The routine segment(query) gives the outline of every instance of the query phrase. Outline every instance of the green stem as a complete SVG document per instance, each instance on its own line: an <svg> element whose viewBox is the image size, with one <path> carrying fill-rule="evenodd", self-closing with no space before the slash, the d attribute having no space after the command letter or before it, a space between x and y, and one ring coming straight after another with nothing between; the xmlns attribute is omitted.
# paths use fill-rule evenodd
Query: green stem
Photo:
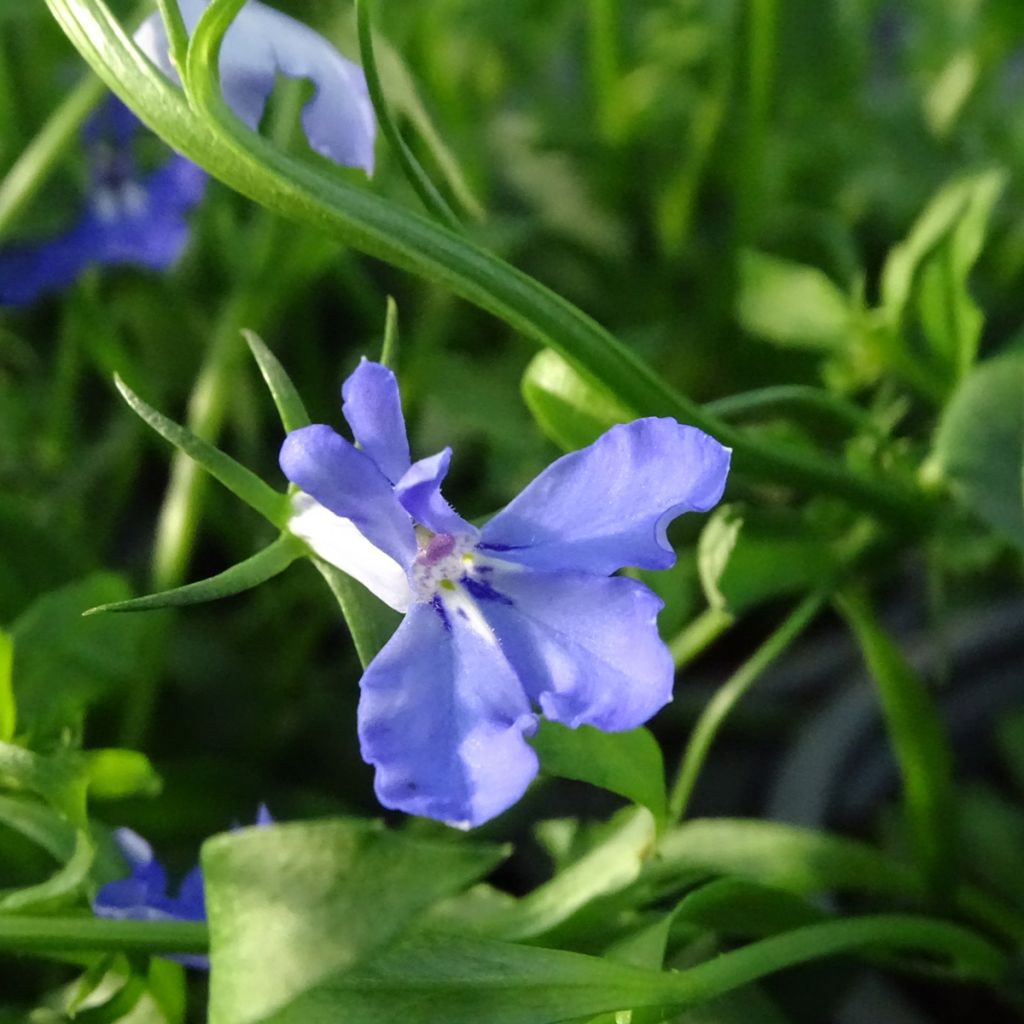
<svg viewBox="0 0 1024 1024"><path fill-rule="evenodd" d="M66 148L76 140L78 128L107 91L105 83L99 77L89 74L74 87L21 154L0 183L0 236L6 233L11 223L37 192Z"/></svg>
<svg viewBox="0 0 1024 1024"><path fill-rule="evenodd" d="M0 916L0 950L19 952L131 952L155 954L168 953L205 953L208 949L208 932L206 924L189 922L154 922L110 920L92 917L34 917L10 914Z"/></svg>
<svg viewBox="0 0 1024 1024"><path fill-rule="evenodd" d="M1009 961L1002 953L971 931L943 921L910 915L876 915L810 925L759 941L721 955L682 972L665 987L674 988L680 1006L695 1006L786 968L827 957L867 949L913 951L951 960L953 973L963 979L1000 983L1009 972Z"/></svg>
<svg viewBox="0 0 1024 1024"><path fill-rule="evenodd" d="M619 57L618 53L619 19L618 0L588 0L587 8L589 25L588 42L588 60L591 88L599 133L606 144L613 144L618 140L620 133L618 102Z"/></svg>
<svg viewBox="0 0 1024 1024"><path fill-rule="evenodd" d="M460 221L426 173L402 137L390 113L380 80L375 59L369 0L356 0L355 4L360 52L368 90L380 128L392 149L407 180L419 197L425 209L441 223L453 231L459 232L463 229Z"/></svg>
<svg viewBox="0 0 1024 1024"><path fill-rule="evenodd" d="M710 606L679 632L668 644L675 668L678 670L696 658L735 622L735 616L727 610Z"/></svg>
<svg viewBox="0 0 1024 1024"><path fill-rule="evenodd" d="M659 374L577 308L536 281L453 232L353 186L335 172L289 156L243 126L226 107L215 76L220 37L241 5L241 0L216 0L205 12L189 46L188 95L196 110L137 52L101 0L45 0L75 46L112 87L162 138L235 189L287 217L334 232L355 249L444 285L498 317L533 341L556 349L618 394L628 405L649 414L673 416L704 429L735 450L737 472L836 495L917 532L933 513L919 492L864 476L814 453L762 440L733 428L671 388Z"/></svg>
<svg viewBox="0 0 1024 1024"><path fill-rule="evenodd" d="M717 691L700 716L692 732L670 794L667 818L669 825L678 822L684 815L691 795L707 754L722 724L732 710L770 663L776 659L809 624L828 599L830 590L823 589L810 594L794 609L783 623Z"/></svg>
<svg viewBox="0 0 1024 1024"><path fill-rule="evenodd" d="M705 408L717 415L727 418L765 410L782 405L791 405L826 414L838 421L858 430L877 435L882 431L872 417L856 404L839 396L815 387L803 385L776 385L757 389L732 395L707 403Z"/></svg>

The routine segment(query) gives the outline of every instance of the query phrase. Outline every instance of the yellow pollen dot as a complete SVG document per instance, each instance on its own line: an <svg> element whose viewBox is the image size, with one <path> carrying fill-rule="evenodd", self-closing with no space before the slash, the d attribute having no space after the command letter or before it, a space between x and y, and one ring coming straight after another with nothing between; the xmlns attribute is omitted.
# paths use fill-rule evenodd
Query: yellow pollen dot
<svg viewBox="0 0 1024 1024"><path fill-rule="evenodd" d="M443 589L451 591L455 591L455 583L448 579L443 579L439 582L438 586Z"/></svg>
<svg viewBox="0 0 1024 1024"><path fill-rule="evenodd" d="M473 557L470 553L466 553L462 555L462 562L466 565L472 565L473 561Z"/></svg>

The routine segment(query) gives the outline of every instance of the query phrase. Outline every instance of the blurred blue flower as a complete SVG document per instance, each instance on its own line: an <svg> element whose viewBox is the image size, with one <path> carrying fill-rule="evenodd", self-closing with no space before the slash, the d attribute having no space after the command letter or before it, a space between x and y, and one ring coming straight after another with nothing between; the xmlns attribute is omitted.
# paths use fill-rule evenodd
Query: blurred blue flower
<svg viewBox="0 0 1024 1024"><path fill-rule="evenodd" d="M92 908L95 915L103 918L142 921L206 921L203 879L199 865L191 869L182 881L175 896L169 896L165 871L154 855L150 844L131 829L121 828L112 833L114 840L130 869L130 876L102 885L93 900ZM175 955L168 957L188 966L208 968L208 958L200 955ZM255 824L264 827L274 823L265 805L260 804Z"/></svg>
<svg viewBox="0 0 1024 1024"><path fill-rule="evenodd" d="M684 511L706 511L721 499L731 452L702 431L667 418L648 418L613 427L587 448L557 459L480 530L455 513L440 494L451 449L412 464L395 377L386 367L364 360L343 386L343 412L359 448L325 425L312 425L288 434L279 457L285 476L300 488L289 527L315 554L354 576L407 617L363 674L357 726L363 759L374 765L377 797L386 806L465 828L483 823L516 802L538 770L536 754L525 740L536 728L536 712L573 728L585 723L610 732L638 727L671 699L674 666L655 624L662 603L646 586L630 578L610 575L625 565L664 570L676 560L664 533L669 522Z"/></svg>
<svg viewBox="0 0 1024 1024"><path fill-rule="evenodd" d="M257 129L277 74L311 80L315 92L303 108L302 124L313 150L341 165L361 168L372 175L376 124L363 72L357 65L342 57L324 37L300 22L255 0L249 0L233 21L222 41L219 63L220 84L225 100L234 112L252 131ZM169 55L169 45L161 15L153 14L139 27L134 38L140 48L172 81L181 82ZM191 33L211 0L177 0L187 31Z"/></svg>
<svg viewBox="0 0 1024 1024"><path fill-rule="evenodd" d="M18 306L28 304L45 292L66 287L90 264L139 266L153 270L165 270L176 262L188 239L188 227L184 216L202 198L206 177L203 171L180 155L174 154L161 166L146 175L140 173L133 156L133 145L140 123L122 103L112 97L88 120L83 131L84 148L89 164L90 183L87 210L67 233L40 243L0 248L0 305Z"/></svg>

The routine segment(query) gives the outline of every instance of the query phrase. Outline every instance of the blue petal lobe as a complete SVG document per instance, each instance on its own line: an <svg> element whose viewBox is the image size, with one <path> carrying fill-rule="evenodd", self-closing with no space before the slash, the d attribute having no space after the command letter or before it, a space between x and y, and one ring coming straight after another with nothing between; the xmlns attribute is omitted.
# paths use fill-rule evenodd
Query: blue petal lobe
<svg viewBox="0 0 1024 1024"><path fill-rule="evenodd" d="M367 454L357 449L327 425L315 424L292 432L285 439L280 454L280 465L286 477L336 515L350 519L367 539L403 566L410 565L416 553L415 535L408 515L396 499L390 483Z"/></svg>
<svg viewBox="0 0 1024 1024"><path fill-rule="evenodd" d="M515 499L483 527L481 545L508 560L546 570L572 570L608 574L626 565L656 569L670 567L676 557L664 534L670 521L685 511L706 511L720 500L728 471L731 451L700 430L668 418L646 418L611 428L590 446L560 458L533 480Z"/></svg>
<svg viewBox="0 0 1024 1024"><path fill-rule="evenodd" d="M441 494L440 486L447 473L452 453L450 447L435 455L421 460L411 466L398 482L395 488L395 495L412 518L436 533L468 535L475 538L479 531L454 511Z"/></svg>
<svg viewBox="0 0 1024 1024"><path fill-rule="evenodd" d="M491 582L502 601L479 601L480 610L492 626L528 694L548 718L574 728L585 723L606 731L628 730L643 724L672 698L674 667L669 651L659 635L656 620L663 603L647 586L626 577L605 577L582 573L495 572Z"/></svg>
<svg viewBox="0 0 1024 1024"><path fill-rule="evenodd" d="M345 381L342 388L343 414L352 430L355 440L372 459L391 483L397 482L410 468L410 453L397 382L394 373L385 366L363 358L357 368Z"/></svg>
<svg viewBox="0 0 1024 1024"><path fill-rule="evenodd" d="M465 827L479 825L502 812L518 800L538 770L536 755L523 738L535 729L535 720L521 686L492 635L464 617L465 609L415 604L390 641L368 667L362 679L358 720L362 756L376 768L375 789L383 806Z"/></svg>

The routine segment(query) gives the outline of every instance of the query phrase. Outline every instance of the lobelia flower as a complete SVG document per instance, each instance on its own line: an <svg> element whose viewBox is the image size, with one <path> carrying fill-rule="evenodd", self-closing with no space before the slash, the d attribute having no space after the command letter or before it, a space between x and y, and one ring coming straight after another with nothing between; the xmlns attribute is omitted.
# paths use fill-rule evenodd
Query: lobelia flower
<svg viewBox="0 0 1024 1024"><path fill-rule="evenodd" d="M316 92L303 108L302 125L313 150L341 165L362 168L369 176L373 169L373 149L376 125L362 69L342 56L324 37L300 22L255 0L248 0L225 33L220 52L219 71L221 89L228 106L252 131L257 129L277 74L310 80ZM135 34L135 43L164 74L176 83L181 81L169 56L169 44L162 18L156 13L145 20ZM187 31L191 33L211 0L177 0Z"/></svg>
<svg viewBox="0 0 1024 1024"><path fill-rule="evenodd" d="M587 724L609 732L641 726L672 697L673 663L655 625L662 603L643 583L611 574L625 565L664 570L676 560L664 534L668 523L683 511L705 511L717 503L724 489L731 452L705 433L667 418L648 418L613 427L590 446L556 460L480 530L455 513L440 494L451 450L412 463L394 374L365 359L343 385L343 411L359 449L325 425L311 425L288 434L279 457L284 474L299 488L289 528L319 556L358 579L406 618L362 676L358 728L362 757L375 767L375 790L382 805L463 827L480 825L517 801L539 768L527 738L536 729L536 712L572 728Z"/></svg>
<svg viewBox="0 0 1024 1024"><path fill-rule="evenodd" d="M203 170L176 153L154 171L142 175L134 160L133 149L140 123L122 103L111 96L83 126L83 143L88 160L90 182L87 209L74 226L63 235L35 244L8 247L0 251L0 305L26 305L45 292L68 286L90 265L134 265L153 270L166 270L178 260L189 237L185 215L202 199L206 178Z"/></svg>
<svg viewBox="0 0 1024 1024"><path fill-rule="evenodd" d="M186 874L174 897L168 895L166 874L147 841L131 829L119 828L112 835L131 871L128 877L107 883L100 887L92 903L93 913L99 917L113 919L151 921L171 920L200 922L206 920L203 879L200 867L196 865ZM209 966L208 958L201 955L176 955L168 957L188 966L205 968ZM273 820L265 805L260 804L254 824L263 827L273 824Z"/></svg>

